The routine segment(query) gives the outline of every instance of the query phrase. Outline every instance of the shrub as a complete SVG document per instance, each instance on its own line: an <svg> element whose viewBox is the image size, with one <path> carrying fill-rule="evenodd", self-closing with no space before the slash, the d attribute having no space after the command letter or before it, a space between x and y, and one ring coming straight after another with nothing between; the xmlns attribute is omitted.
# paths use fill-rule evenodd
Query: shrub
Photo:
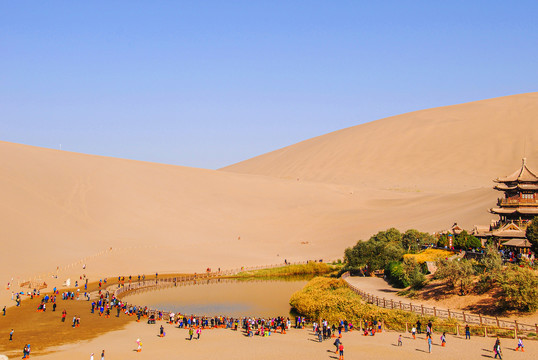
<svg viewBox="0 0 538 360"><path fill-rule="evenodd" d="M494 287L496 283L496 279L497 275L495 274L485 273L481 275L480 276L479 280L476 284L474 289L476 293L481 294L482 294L488 291L493 287Z"/></svg>
<svg viewBox="0 0 538 360"><path fill-rule="evenodd" d="M471 262L467 260L440 260L438 263L438 269L435 275L435 279L441 279L446 280L447 285L453 289L459 285L464 292L468 292L471 284L472 284L472 277L474 274L473 267Z"/></svg>
<svg viewBox="0 0 538 360"><path fill-rule="evenodd" d="M348 321L357 321L360 319L373 318L378 314L378 310L367 304L363 303L360 297L350 289L342 279L323 278L319 277L313 279L301 290L293 294L290 300L290 305L299 313L306 316L311 319L315 320L323 318L331 322L336 322L342 319L348 319Z"/></svg>
<svg viewBox="0 0 538 360"><path fill-rule="evenodd" d="M423 251L417 254L405 254L403 259L414 259L417 263L421 264L430 261L437 261L441 259L447 258L453 255L453 253L449 251L438 249L434 249L430 248Z"/></svg>
<svg viewBox="0 0 538 360"><path fill-rule="evenodd" d="M534 270L512 266L505 271L500 273L498 281L501 289L501 296L498 305L506 309L523 311L528 312L535 312L538 308L538 277Z"/></svg>
<svg viewBox="0 0 538 360"><path fill-rule="evenodd" d="M249 271L242 272L236 275L238 277L272 277L279 276L302 275L316 275L327 274L332 272L336 272L340 267L337 265L330 265L326 263L314 262L309 262L306 264L302 264L288 265L280 267L274 268L264 269Z"/></svg>
<svg viewBox="0 0 538 360"><path fill-rule="evenodd" d="M526 232L526 236L529 241L531 244L533 252L538 253L538 216L536 216L527 227Z"/></svg>
<svg viewBox="0 0 538 360"><path fill-rule="evenodd" d="M409 283L404 273L404 268L402 263L398 261L391 261L385 269L385 275L387 276L387 280L395 287L402 288L408 287Z"/></svg>
<svg viewBox="0 0 538 360"><path fill-rule="evenodd" d="M485 247L484 256L481 261L485 268L484 270L490 272L499 272L502 268L502 260L500 255L495 245L489 244Z"/></svg>
<svg viewBox="0 0 538 360"><path fill-rule="evenodd" d="M431 316L422 317L414 313L398 310L393 310L385 309L363 302L360 296L350 289L342 279L336 279L330 278L318 277L313 279L300 290L292 295L290 300L290 304L299 314L303 315L312 320L325 319L331 323L335 323L341 320L346 319L357 325L362 321L383 320L390 328L398 328L405 327L405 323L414 323L418 320L425 324L429 321L434 321L435 325L443 325L455 324L455 319L442 320Z"/></svg>

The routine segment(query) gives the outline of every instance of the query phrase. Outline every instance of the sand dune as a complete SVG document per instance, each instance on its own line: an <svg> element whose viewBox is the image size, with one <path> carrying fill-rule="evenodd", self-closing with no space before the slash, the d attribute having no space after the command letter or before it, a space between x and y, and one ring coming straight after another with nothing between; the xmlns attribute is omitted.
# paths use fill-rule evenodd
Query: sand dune
<svg viewBox="0 0 538 360"><path fill-rule="evenodd" d="M467 227L480 223L488 224L492 216L486 212L498 195L491 188L493 178L510 173L519 166L525 138L530 167L538 161L538 149L532 146L538 137L538 92L416 112L373 122L323 136L217 171L166 165L72 153L4 142L0 142L0 194L4 204L0 209L2 248L0 266L1 282L38 277L53 284L51 277L59 266L58 281L85 273L92 278L125 274L202 271L207 267L235 268L242 266L319 258L332 259L341 257L345 248L389 226L434 231L448 227L455 221ZM0 297L9 295L2 285Z"/></svg>
<svg viewBox="0 0 538 360"><path fill-rule="evenodd" d="M412 190L457 191L490 185L491 179L510 173L517 168L524 156L530 159L529 165L538 169L538 93L529 93L412 112L359 125L307 140L227 167L222 170L241 173L260 174L275 177L319 182Z"/></svg>

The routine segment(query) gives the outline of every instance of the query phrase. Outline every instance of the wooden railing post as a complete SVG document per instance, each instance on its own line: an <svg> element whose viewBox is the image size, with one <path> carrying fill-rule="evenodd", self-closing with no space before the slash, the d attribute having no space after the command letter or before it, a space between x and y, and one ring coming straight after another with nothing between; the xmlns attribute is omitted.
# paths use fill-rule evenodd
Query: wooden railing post
<svg viewBox="0 0 538 360"><path fill-rule="evenodd" d="M516 319L514 322L515 323L514 332L514 339L517 339L518 329L518 323Z"/></svg>

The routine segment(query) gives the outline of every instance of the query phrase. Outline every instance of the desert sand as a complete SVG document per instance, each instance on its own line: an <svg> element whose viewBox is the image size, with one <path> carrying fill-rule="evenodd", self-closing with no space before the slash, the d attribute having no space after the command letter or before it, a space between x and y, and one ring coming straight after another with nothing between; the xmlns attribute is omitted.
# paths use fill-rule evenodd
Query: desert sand
<svg viewBox="0 0 538 360"><path fill-rule="evenodd" d="M208 267L225 269L312 259L342 259L344 249L380 230L393 226L402 230L410 228L431 232L448 228L454 221L467 228L477 224L487 224L496 217L487 212L499 195L492 188L492 179L514 172L525 155L530 168L538 168L538 148L534 146L538 137L538 92L413 112L380 120L325 135L216 171L88 155L4 142L0 142L0 193L4 206L0 208L2 248L0 266L0 305L11 305L10 292L4 284L31 279L45 281L51 287L86 274L92 281L107 276L176 272L202 272Z"/></svg>
<svg viewBox="0 0 538 360"><path fill-rule="evenodd" d="M166 337L162 338L158 337L159 324L151 325L140 323L132 323L122 330L107 334L85 342L59 347L54 353L34 358L41 359L86 359L94 351L96 359L100 359L101 350L105 350L106 359L158 359L162 358L217 359L316 359L339 359L334 352L333 339L318 343L311 329L292 329L284 335L274 333L269 337L245 337L243 333L224 329L203 331L200 340L187 341L187 331L170 325L165 326ZM428 349L424 335L420 335L414 341L409 334L403 334L403 347L397 347L398 332L384 332L373 337L365 337L357 331L343 334L343 339L345 359L393 359L397 358L420 359L451 359L493 357L492 349L496 338L474 337L467 341L462 337L447 335L447 347L440 347L439 333L434 333L432 354L427 353ZM526 359L534 359L538 350L538 343L534 341L525 341L525 353L514 351L518 341L512 339L501 339L503 355L509 358ZM137 339L142 340L143 346L141 353L135 352Z"/></svg>
<svg viewBox="0 0 538 360"><path fill-rule="evenodd" d="M538 93L528 93L412 112L366 123L307 140L224 168L227 171L317 182L416 191L454 192L481 187L489 187L491 180L518 168L522 157L529 157L531 167L538 168L538 148L536 144L538 137Z"/></svg>

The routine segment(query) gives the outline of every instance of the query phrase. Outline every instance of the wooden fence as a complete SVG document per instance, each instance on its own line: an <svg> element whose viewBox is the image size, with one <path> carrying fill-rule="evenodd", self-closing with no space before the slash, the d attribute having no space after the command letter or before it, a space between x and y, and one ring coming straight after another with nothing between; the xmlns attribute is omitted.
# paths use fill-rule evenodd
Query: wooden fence
<svg viewBox="0 0 538 360"><path fill-rule="evenodd" d="M433 316L445 319L453 318L461 322L473 325L487 328L491 327L513 331L515 338L518 332L522 334L529 333L533 333L538 334L538 324L531 325L520 323L516 320L499 319L498 317L490 317L479 314L476 314L463 311L456 311L448 309L443 309L414 304L411 302L393 301L392 299L385 299L366 292L349 283L346 278L350 277L349 272L345 272L342 276L349 288L362 297L362 299L368 303L387 309L399 310L411 312L424 316Z"/></svg>
<svg viewBox="0 0 538 360"><path fill-rule="evenodd" d="M116 297L121 297L126 295L130 292L141 289L150 290L156 289L160 287L179 286L194 284L202 280L220 279L236 275L243 272L283 267L289 265L307 264L310 261L305 261L301 262L287 263L266 265L250 267L245 267L214 272L208 272L197 274L193 274L182 276L165 276L150 280L137 281L136 280L124 285L118 284L114 293Z"/></svg>

